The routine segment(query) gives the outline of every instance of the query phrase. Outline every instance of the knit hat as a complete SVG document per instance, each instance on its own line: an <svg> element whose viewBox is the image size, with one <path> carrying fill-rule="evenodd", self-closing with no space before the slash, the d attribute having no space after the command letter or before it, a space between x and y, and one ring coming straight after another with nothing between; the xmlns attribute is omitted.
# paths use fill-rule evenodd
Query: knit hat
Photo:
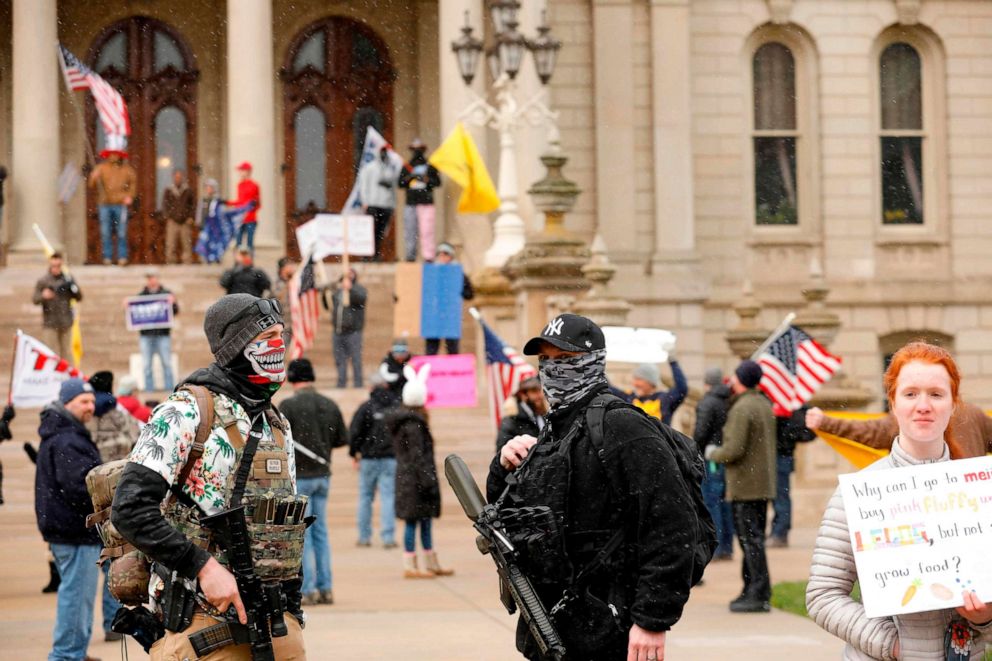
<svg viewBox="0 0 992 661"><path fill-rule="evenodd" d="M93 387L79 378L71 378L61 383L59 394L59 400L63 405L67 404L77 397L85 393L94 393Z"/></svg>
<svg viewBox="0 0 992 661"><path fill-rule="evenodd" d="M222 366L227 365L258 335L274 325L283 323L281 309L275 299L262 299L246 293L224 295L207 309L204 321L204 332L217 363Z"/></svg>
<svg viewBox="0 0 992 661"><path fill-rule="evenodd" d="M755 388L761 380L763 373L761 366L753 360L743 360L735 370L735 374L739 382L746 388Z"/></svg>
<svg viewBox="0 0 992 661"><path fill-rule="evenodd" d="M451 256L455 256L455 249L453 245L447 242L443 242L437 246L436 252L439 253L447 254Z"/></svg>
<svg viewBox="0 0 992 661"><path fill-rule="evenodd" d="M718 367L713 367L706 370L704 377L704 384L710 386L721 385L723 378L722 370Z"/></svg>
<svg viewBox="0 0 992 661"><path fill-rule="evenodd" d="M113 391L113 373L109 371L98 371L89 377L89 383L95 392L112 393Z"/></svg>
<svg viewBox="0 0 992 661"><path fill-rule="evenodd" d="M409 353L409 346L408 341L404 338L396 338L393 342L390 350L392 354L393 353Z"/></svg>
<svg viewBox="0 0 992 661"><path fill-rule="evenodd" d="M645 363L637 366L632 373L632 377L644 380L656 387L660 384L660 374L656 365L649 363Z"/></svg>
<svg viewBox="0 0 992 661"><path fill-rule="evenodd" d="M291 383L307 383L316 381L314 369L311 362L305 358L300 358L290 362L287 369L287 380Z"/></svg>
<svg viewBox="0 0 992 661"><path fill-rule="evenodd" d="M138 384L136 379L129 375L125 375L120 378L117 390L117 394L120 396L127 396L133 394L138 388Z"/></svg>
<svg viewBox="0 0 992 661"><path fill-rule="evenodd" d="M204 182L204 186L207 187L207 186L212 187L215 191L219 191L219 186L217 180L213 178L207 178Z"/></svg>

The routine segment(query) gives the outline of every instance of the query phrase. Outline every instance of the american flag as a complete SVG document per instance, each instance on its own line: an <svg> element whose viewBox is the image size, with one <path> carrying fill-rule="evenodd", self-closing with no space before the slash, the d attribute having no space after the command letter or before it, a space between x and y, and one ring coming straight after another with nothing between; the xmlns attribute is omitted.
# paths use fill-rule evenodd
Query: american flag
<svg viewBox="0 0 992 661"><path fill-rule="evenodd" d="M501 425L501 409L505 400L516 393L520 382L529 377L536 375L536 370L511 346L507 344L479 317L479 322L484 332L487 373L490 383L490 408L496 429Z"/></svg>
<svg viewBox="0 0 992 661"><path fill-rule="evenodd" d="M109 144L119 145L124 143L131 130L126 103L120 93L100 76L77 59L73 54L60 44L59 49L60 62L67 87L71 91L83 91L89 89L92 94L101 123Z"/></svg>
<svg viewBox="0 0 992 661"><path fill-rule="evenodd" d="M315 283L314 264L312 258L294 274L289 283L289 302L292 318L292 339L289 353L291 359L296 359L301 357L307 349L313 345L316 334L319 313L318 302L318 290Z"/></svg>
<svg viewBox="0 0 992 661"><path fill-rule="evenodd" d="M777 407L791 412L796 410L812 398L815 392L841 368L841 359L833 355L801 329L789 325L786 330L772 342L756 360L763 367L763 376L759 386Z"/></svg>

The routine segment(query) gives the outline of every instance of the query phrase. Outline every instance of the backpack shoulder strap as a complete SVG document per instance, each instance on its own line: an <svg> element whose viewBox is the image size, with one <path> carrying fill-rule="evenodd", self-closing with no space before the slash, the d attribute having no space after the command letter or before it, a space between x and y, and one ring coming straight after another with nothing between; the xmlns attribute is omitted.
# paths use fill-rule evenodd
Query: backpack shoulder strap
<svg viewBox="0 0 992 661"><path fill-rule="evenodd" d="M186 384L179 389L189 391L194 396L200 416L199 422L197 426L192 447L186 461L180 471L176 481L173 485L166 503L166 508L180 496L182 487L186 482L192 469L196 462L203 454L206 440L212 429L215 417L213 395L206 387L190 384Z"/></svg>
<svg viewBox="0 0 992 661"><path fill-rule="evenodd" d="M624 491L616 458L612 448L607 448L605 441L605 416L608 410L619 407L637 409L614 395L607 393L603 393L592 400L586 410L585 417L589 438L598 458L603 466L613 491L620 500Z"/></svg>

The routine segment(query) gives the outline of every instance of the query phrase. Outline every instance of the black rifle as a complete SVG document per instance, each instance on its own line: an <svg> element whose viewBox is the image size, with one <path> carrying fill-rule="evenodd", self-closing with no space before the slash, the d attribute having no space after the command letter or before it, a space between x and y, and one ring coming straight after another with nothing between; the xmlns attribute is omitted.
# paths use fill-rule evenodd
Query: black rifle
<svg viewBox="0 0 992 661"><path fill-rule="evenodd" d="M543 656L559 661L564 661L566 653L565 647L547 612L535 591L530 580L520 568L520 554L506 533L506 527L496 507L485 503L478 486L465 463L459 456L452 454L445 459L445 474L463 509L479 533L476 542L481 553L490 555L495 563L501 580L501 600L509 613L519 610L537 643Z"/></svg>
<svg viewBox="0 0 992 661"><path fill-rule="evenodd" d="M283 616L285 609L285 599L278 584L265 585L255 572L251 550L251 542L243 505L202 519L200 523L215 534L213 538L226 552L229 566L236 579L238 590L246 611L248 635L253 661L275 661L271 638L285 636L288 632Z"/></svg>

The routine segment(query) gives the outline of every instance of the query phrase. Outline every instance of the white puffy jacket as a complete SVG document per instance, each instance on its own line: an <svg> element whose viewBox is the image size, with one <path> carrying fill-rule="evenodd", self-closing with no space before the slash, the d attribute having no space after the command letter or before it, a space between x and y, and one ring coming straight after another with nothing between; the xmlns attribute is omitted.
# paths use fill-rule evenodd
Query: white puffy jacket
<svg viewBox="0 0 992 661"><path fill-rule="evenodd" d="M957 616L954 609L949 609L878 618L866 618L863 605L850 597L857 575L842 494L838 488L833 495L824 513L813 553L806 595L806 604L810 617L822 628L847 642L842 657L844 661L894 660L893 650L896 640L900 640L900 660L917 661L945 661L944 638L948 624ZM950 457L946 444L942 456L934 460L918 460L901 449L897 438L889 455L868 466L865 471L881 470L919 464L949 461ZM970 625L981 634L972 647L971 660L980 661L984 658L985 642L992 642L992 626L978 627Z"/></svg>

